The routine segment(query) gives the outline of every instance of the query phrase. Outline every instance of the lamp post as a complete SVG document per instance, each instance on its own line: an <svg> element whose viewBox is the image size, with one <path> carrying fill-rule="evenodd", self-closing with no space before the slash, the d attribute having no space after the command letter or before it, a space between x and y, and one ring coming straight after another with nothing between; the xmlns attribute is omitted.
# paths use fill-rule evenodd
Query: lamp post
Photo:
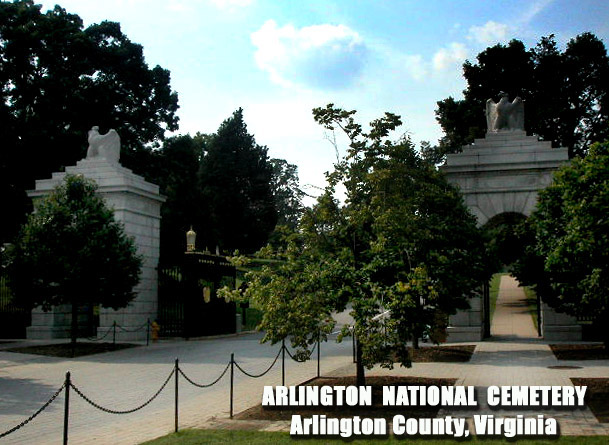
<svg viewBox="0 0 609 445"><path fill-rule="evenodd" d="M192 229L192 225L190 229L190 230L186 232L186 252L195 252L196 232Z"/></svg>

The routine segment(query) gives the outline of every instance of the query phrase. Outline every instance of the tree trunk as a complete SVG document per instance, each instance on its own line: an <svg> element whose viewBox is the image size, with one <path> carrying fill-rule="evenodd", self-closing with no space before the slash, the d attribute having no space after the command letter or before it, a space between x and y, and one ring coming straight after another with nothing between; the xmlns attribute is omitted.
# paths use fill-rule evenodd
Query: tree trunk
<svg viewBox="0 0 609 445"><path fill-rule="evenodd" d="M72 299L72 305L71 303L72 308L71 310L72 314L71 325L71 342L73 345L76 344L77 340L78 332L78 305L75 300L76 299Z"/></svg>
<svg viewBox="0 0 609 445"><path fill-rule="evenodd" d="M356 385L361 386L366 386L365 369L363 364L361 346L360 342L356 338Z"/></svg>
<svg viewBox="0 0 609 445"><path fill-rule="evenodd" d="M603 330L603 339L605 351L609 352L609 328L606 327L609 325L609 304L605 309L602 317L603 323L602 323L605 328Z"/></svg>
<svg viewBox="0 0 609 445"><path fill-rule="evenodd" d="M416 325L413 325L412 328L412 345L413 349L419 349L419 330L418 330Z"/></svg>

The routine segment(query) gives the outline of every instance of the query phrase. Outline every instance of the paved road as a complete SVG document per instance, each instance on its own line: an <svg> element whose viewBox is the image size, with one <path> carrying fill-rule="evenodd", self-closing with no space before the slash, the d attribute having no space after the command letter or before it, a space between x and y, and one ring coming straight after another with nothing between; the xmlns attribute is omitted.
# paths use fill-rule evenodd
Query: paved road
<svg viewBox="0 0 609 445"><path fill-rule="evenodd" d="M175 358L179 357L182 370L195 382L210 383L226 368L231 352L235 352L235 360L250 373L260 373L269 365L279 349L278 345L259 344L261 334L247 334L243 336L184 342L169 342L70 360L12 353L0 351L0 433L21 422L42 405L63 383L66 371L71 371L74 384L97 403L118 410L130 409L145 401L160 387L172 370ZM71 391L70 444L136 444L173 431L174 383L173 379L157 399L144 409L130 415L113 415L94 409ZM181 378L179 388L180 410L180 428L204 425L213 417L227 417L229 409L229 380L227 374L218 384L206 389L195 388ZM0 440L0 444L60 444L62 436L64 400L63 393L37 418L20 430ZM255 380L235 372L235 413L261 402L262 386L281 383L281 368L278 364L266 376ZM351 363L351 344L348 340L340 344L330 341L322 345L321 372L325 373ZM286 359L286 384L296 384L316 375L316 360L301 365Z"/></svg>

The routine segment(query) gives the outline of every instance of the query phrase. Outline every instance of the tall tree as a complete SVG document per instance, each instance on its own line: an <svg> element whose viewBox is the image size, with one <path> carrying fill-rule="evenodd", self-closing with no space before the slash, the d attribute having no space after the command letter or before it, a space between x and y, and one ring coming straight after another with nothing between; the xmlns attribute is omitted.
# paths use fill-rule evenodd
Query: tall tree
<svg viewBox="0 0 609 445"><path fill-rule="evenodd" d="M253 252L265 244L277 221L277 214L272 188L273 168L269 160L267 147L256 144L254 137L248 133L243 117L243 110L240 108L221 124L216 134L212 135L207 141L199 175L201 192L209 213L206 217L208 221L200 233L203 243L211 247L218 245L225 251L239 250L243 252Z"/></svg>
<svg viewBox="0 0 609 445"><path fill-rule="evenodd" d="M563 53L559 51L553 35L541 38L535 48L527 50L521 41L513 40L506 45L498 44L479 53L474 64L467 60L463 66L463 74L467 82L467 88L463 91L464 99L458 101L451 97L438 102L436 117L445 133L435 150L441 155L461 151L461 146L473 142L474 138L484 136L486 126L483 109L487 98L496 98L500 90L507 92L511 97L520 96L526 101L525 125L528 132L537 135L544 140L552 141L553 145L567 147L571 157L584 155L591 141L605 139L609 134L609 60L604 43L591 33L584 33L569 41Z"/></svg>
<svg viewBox="0 0 609 445"><path fill-rule="evenodd" d="M161 253L164 261L170 261L182 255L185 250L185 233L192 226L197 232L206 229L204 225L206 211L199 184L198 174L207 136L198 133L194 136L184 135L167 138L159 150L152 151L152 162L148 173L160 187L160 192L168 198L161 209L162 218L161 231Z"/></svg>
<svg viewBox="0 0 609 445"><path fill-rule="evenodd" d="M82 136L95 124L103 130L114 128L121 134L123 164L140 172L136 161L149 155L144 149L144 144L162 139L165 131L177 129L177 94L171 90L169 72L158 66L150 69L144 61L142 46L131 42L121 31L119 24L107 21L84 28L81 18L58 6L45 13L31 0L16 0L12 2L0 2L0 132L2 147L0 153L0 192L4 199L4 216L0 222L0 241L9 241L25 218L27 206L26 189L32 188L34 179L46 177L51 173L84 157L86 148Z"/></svg>
<svg viewBox="0 0 609 445"><path fill-rule="evenodd" d="M351 308L354 322L351 328L357 339L357 368L358 384L363 384L365 368L377 363L392 366L391 352L397 351L400 363L410 365L406 343L420 336L427 325L435 325L439 311L448 314L468 306L467 298L489 276L484 259L484 246L474 218L467 210L458 191L449 185L438 171L419 157L410 139L390 140L389 133L401 124L400 117L390 113L372 122L368 133L354 120L355 111L341 110L331 105L313 110L316 121L329 130L342 129L351 141L348 152L329 175L327 188L313 208L305 211L297 231L289 235L285 245L274 251L266 249L261 252L279 261L249 274L250 281L245 293L266 310L260 326L266 332L264 340L276 342L289 337L293 345L305 352L316 340L318 335L326 335L333 327L332 312ZM339 184L345 187L346 197L343 205L333 196Z"/></svg>
<svg viewBox="0 0 609 445"><path fill-rule="evenodd" d="M25 306L41 305L46 308L61 304L72 304L72 343L76 343L78 307L84 304L98 304L116 309L124 307L135 297L133 287L138 284L142 259L137 255L134 241L125 234L122 225L114 220L113 211L107 207L103 199L97 195L95 183L80 176L67 175L63 183L37 205L36 211L29 216L11 253L9 264L11 280L16 298Z"/></svg>
<svg viewBox="0 0 609 445"><path fill-rule="evenodd" d="M555 173L552 184L540 193L537 207L527 222L525 233L532 241L525 255L516 265L515 274L523 284L535 286L537 291L549 305L572 315L594 317L599 324L606 327L609 322L609 236L609 151L609 140L602 143L593 144L585 157L575 159ZM605 328L605 347L609 350L609 331Z"/></svg>
<svg viewBox="0 0 609 445"><path fill-rule="evenodd" d="M304 193L299 187L298 167L282 159L272 158L270 162L272 166L273 173L272 178L272 188L278 217L277 224L287 226L292 229L296 227L303 211L303 207L302 200Z"/></svg>

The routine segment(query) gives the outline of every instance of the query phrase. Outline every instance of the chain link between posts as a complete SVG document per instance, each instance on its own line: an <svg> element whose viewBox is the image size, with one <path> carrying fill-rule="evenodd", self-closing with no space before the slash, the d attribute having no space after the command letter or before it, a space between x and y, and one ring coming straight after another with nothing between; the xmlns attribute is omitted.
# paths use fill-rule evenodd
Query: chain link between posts
<svg viewBox="0 0 609 445"><path fill-rule="evenodd" d="M200 384L195 382L188 377L181 368L177 368L179 373L191 384L196 387L201 388L207 388L212 386L219 382L224 376L230 368L231 362L229 362L219 377L209 384Z"/></svg>
<svg viewBox="0 0 609 445"><path fill-rule="evenodd" d="M106 332L103 336L99 337L95 336L96 337L85 337L85 339L92 342L96 342L104 340L113 330L113 326L111 326Z"/></svg>
<svg viewBox="0 0 609 445"><path fill-rule="evenodd" d="M104 407L95 402L83 393L77 386L72 383L69 371L66 375L66 379L62 385L41 408L29 417L14 427L0 434L0 439L22 428L44 411L59 395L62 391L66 390L66 404L64 418L64 443L67 443L67 429L69 412L68 397L70 388L74 390L82 399L95 408L104 412L112 414L130 414L142 409L154 401L166 388L172 377L175 377L176 385L175 392L175 414L176 432L178 425L178 377L181 373L187 382L198 388L207 388L216 384L231 370L230 399L231 404L230 417L233 413L233 383L234 375L233 366L248 377L257 378L264 376L274 367L282 353L287 353L291 359L299 363L309 360L316 348L320 349L319 340L308 353L301 359L291 353L283 343L273 361L265 371L259 374L250 373L243 369L234 359L234 354L231 354L231 359L219 376L209 384L200 384L188 377L180 367L177 359L174 367L159 389L150 398L140 405L134 408L126 410L115 410ZM149 321L135 330L126 330L115 323L101 338L92 341L100 341L118 328L125 332L136 332L149 325ZM285 378L285 355L282 355L282 385ZM318 377L319 375L319 362L318 364Z"/></svg>
<svg viewBox="0 0 609 445"><path fill-rule="evenodd" d="M252 378L258 378L263 376L269 372L273 367L276 363L283 349L283 348L284 347L280 348L274 360L271 364L265 371L260 374L256 375L249 373L242 368L236 361L234 361L234 365L244 374Z"/></svg>
<svg viewBox="0 0 609 445"><path fill-rule="evenodd" d="M296 356L299 354L292 354L286 346L285 349L289 357L294 361L298 363L303 363L310 359L318 344L317 341L313 346L313 347L307 354L303 354L304 359L300 359Z"/></svg>
<svg viewBox="0 0 609 445"><path fill-rule="evenodd" d="M149 325L148 321L147 320L144 324L134 329L127 329L118 324L117 323L116 327L123 332L129 333L133 333L141 331Z"/></svg>
<svg viewBox="0 0 609 445"><path fill-rule="evenodd" d="M72 383L70 383L71 388L84 400L92 406L104 412L112 414L129 414L137 411L144 408L157 398L160 394L165 388L174 374L176 369L173 369L162 385L156 393L152 397L142 404L132 409L126 410L114 410L106 408L93 401L88 397L77 387Z"/></svg>
<svg viewBox="0 0 609 445"><path fill-rule="evenodd" d="M19 424L12 428L0 434L0 438L4 437L18 430L26 425L44 411L58 396L65 388L65 381L60 388L56 391L46 403L33 414Z"/></svg>

